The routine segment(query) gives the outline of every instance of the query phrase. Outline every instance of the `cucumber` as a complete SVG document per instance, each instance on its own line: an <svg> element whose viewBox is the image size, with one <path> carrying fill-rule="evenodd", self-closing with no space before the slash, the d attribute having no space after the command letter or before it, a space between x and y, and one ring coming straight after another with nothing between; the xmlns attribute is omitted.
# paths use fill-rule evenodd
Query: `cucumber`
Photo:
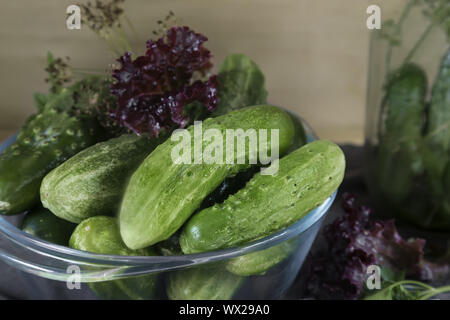
<svg viewBox="0 0 450 320"><path fill-rule="evenodd" d="M75 249L101 254L131 256L149 256L156 255L156 251L152 248L147 248L136 250L129 249L123 242L120 235L117 219L112 217L101 216L97 216L86 219L77 226L70 239L69 246ZM88 284L94 292L101 297L111 299L151 299L155 297L157 289L158 281L157 275L147 275L130 278L111 281L93 282Z"/></svg>
<svg viewBox="0 0 450 320"><path fill-rule="evenodd" d="M425 71L419 66L415 64L406 64L394 73L389 80L386 89L386 94L383 101L385 110L385 132L391 134L399 134L400 136L415 135L422 132L425 107L425 96L427 89L427 80Z"/></svg>
<svg viewBox="0 0 450 320"><path fill-rule="evenodd" d="M169 139L154 150L144 161L132 176L125 193L121 207L119 217L121 235L127 246L133 249L146 247L166 239L176 232L189 217L201 204L203 200L229 176L233 176L238 172L249 168L248 160L249 155L248 148L238 156L235 147L233 163L218 164L214 163L189 164L177 163L172 159L172 153L182 143ZM288 114L279 108L268 106L254 106L231 112L223 116L208 119L203 122L203 130L213 128L218 129L223 136L224 145L226 140L224 134L226 129L241 129L245 131L249 129L266 129L270 137L271 129L278 130L279 139L278 144L280 154L284 154L292 143L294 132L292 121ZM272 138L268 137L266 145L258 146L258 151L272 153L270 140ZM194 137L195 142L188 142L183 145L188 146L195 143L202 146L202 141ZM186 129L190 136L194 136L194 125ZM238 164L238 160L247 160L244 164ZM203 149L209 144L203 141ZM224 146L223 155L227 153Z"/></svg>
<svg viewBox="0 0 450 320"><path fill-rule="evenodd" d="M438 75L432 88L431 101L428 116L427 136L429 137L431 143L437 145L448 155L450 155L450 48L443 58Z"/></svg>
<svg viewBox="0 0 450 320"><path fill-rule="evenodd" d="M427 219L418 220L416 223L423 226L438 229L450 229L450 208L449 191L446 187L446 168L450 163L450 50L448 50L442 60L439 71L432 88L430 108L428 114L428 122L422 155L423 154L425 169L434 208L432 212L428 214Z"/></svg>
<svg viewBox="0 0 450 320"><path fill-rule="evenodd" d="M169 276L166 285L166 293L170 300L230 300L238 289L242 284L245 278L229 273L222 267L216 265L212 266L197 267L179 271L172 272Z"/></svg>
<svg viewBox="0 0 450 320"><path fill-rule="evenodd" d="M45 176L42 183L40 193L43 206L51 210L56 216L72 222L78 223L89 217L100 215L114 215L118 209L127 181L134 171L145 158L156 146L158 141L154 139L149 139L131 134L127 134L94 145L84 150L68 160Z"/></svg>
<svg viewBox="0 0 450 320"><path fill-rule="evenodd" d="M253 177L256 172L260 171L259 167L255 166L245 171L239 173L235 176L227 178L205 199L199 209L204 209L218 203L221 203L227 199L231 195L235 193L239 190L244 187L247 182ZM304 130L303 125L296 115L290 114L292 120L294 125L295 133L293 141L287 153L289 153L296 150L305 144L306 144L306 135Z"/></svg>
<svg viewBox="0 0 450 320"><path fill-rule="evenodd" d="M74 117L65 112L60 112L52 107L31 117L20 131L15 143L8 148L0 156L0 213L9 215L23 212L37 205L39 201L39 190L43 177L55 167L80 151L98 141L97 135L100 129L95 120Z"/></svg>
<svg viewBox="0 0 450 320"><path fill-rule="evenodd" d="M223 115L231 111L239 109L246 106L258 105L267 103L267 91L265 87L265 80L264 75L256 63L246 56L242 54L233 54L226 57L219 67L218 78L218 104L212 115L215 116Z"/></svg>
<svg viewBox="0 0 450 320"><path fill-rule="evenodd" d="M325 140L319 140L304 146L279 160L279 171L277 176L262 175L258 172L245 187L222 203L196 213L188 222L182 231L180 238L180 245L185 254L197 253L236 246L265 237L286 227L297 221L332 195L342 181L345 168L345 159L343 153L339 147L333 143Z"/></svg>
<svg viewBox="0 0 450 320"><path fill-rule="evenodd" d="M40 207L27 213L22 223L21 228L23 231L36 237L59 245L67 246L71 235L76 226L75 224L66 221L57 217L48 210Z"/></svg>
<svg viewBox="0 0 450 320"><path fill-rule="evenodd" d="M447 164L444 175L444 192L448 195L450 194L450 160ZM450 198L448 197L444 200L442 207L444 209L442 209L447 218L446 220L447 228L450 228Z"/></svg>
<svg viewBox="0 0 450 320"><path fill-rule="evenodd" d="M415 178L423 173L423 159L420 154L422 141L423 120L425 116L425 98L427 87L426 73L419 66L412 64L407 64L400 68L391 78L388 83L383 104L385 111L384 131L381 135L377 152L376 167L376 186L383 197L390 203L397 204L403 202L412 191Z"/></svg>
<svg viewBox="0 0 450 320"><path fill-rule="evenodd" d="M72 86L58 90L58 93L50 93L45 99L41 96L38 103L38 113L30 116L20 130L16 142L0 155L0 214L17 214L35 207L39 202L39 190L42 179L51 170L80 151L99 141L105 140L108 136L105 130L100 126L96 116L91 115L85 111L96 108L110 98L109 90L105 90L106 84L103 78L91 76L73 84Z"/></svg>
<svg viewBox="0 0 450 320"><path fill-rule="evenodd" d="M294 250L296 245L295 238L294 238L264 250L250 253L230 260L226 265L226 269L232 273L241 276L245 276L264 275L269 270L282 262L291 255Z"/></svg>

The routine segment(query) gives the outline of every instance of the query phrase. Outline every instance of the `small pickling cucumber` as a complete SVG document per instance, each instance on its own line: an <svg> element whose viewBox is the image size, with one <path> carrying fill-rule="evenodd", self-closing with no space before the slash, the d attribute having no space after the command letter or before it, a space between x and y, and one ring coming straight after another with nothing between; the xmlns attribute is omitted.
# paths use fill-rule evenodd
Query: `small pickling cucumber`
<svg viewBox="0 0 450 320"><path fill-rule="evenodd" d="M425 113L425 98L427 87L426 73L419 66L412 64L407 64L395 72L388 82L383 103L384 107L384 129L381 135L377 152L376 167L376 185L383 198L394 204L401 203L411 192L415 178L423 173L423 159L420 152L422 140L422 135Z"/></svg>
<svg viewBox="0 0 450 320"><path fill-rule="evenodd" d="M245 278L230 273L222 267L215 265L197 267L173 272L169 275L166 285L166 292L169 299L174 300L230 300L242 284Z"/></svg>
<svg viewBox="0 0 450 320"><path fill-rule="evenodd" d="M257 155L265 154L276 155L272 148L272 133L272 129L279 134L275 142L274 148L278 148L280 154L284 154L291 145L294 135L294 130L291 118L285 111L273 106L262 105L244 108L215 118L209 118L202 123L202 132L206 133L208 129L214 129L221 138L214 142L210 142L195 135L195 125L183 132L183 141L170 138L156 148L144 161L132 176L125 192L120 211L119 218L121 235L127 246L133 249L143 248L164 240L168 238L179 229L195 210L199 208L204 199L227 178L249 168L249 157L254 161ZM267 133L266 143L259 142L255 148L244 147L238 151L236 142L234 148L227 151L226 144L228 129L241 130L245 132L250 129L257 133L262 129ZM194 155L198 157L196 145L205 150L212 146L219 146L223 151L221 160L210 163L203 161L195 163ZM178 158L174 159L180 152L189 154L187 163L178 162ZM232 156L231 161L224 161L227 154Z"/></svg>
<svg viewBox="0 0 450 320"><path fill-rule="evenodd" d="M446 53L442 61L438 75L434 83L432 88L431 101L428 116L427 132L426 133L432 143L440 146L442 150L448 154L450 154L450 81L450 48Z"/></svg>
<svg viewBox="0 0 450 320"><path fill-rule="evenodd" d="M344 176L345 164L344 154L338 146L331 142L324 140L319 140L306 145L279 160L279 173L275 176L256 174L243 188L222 203L203 210L195 214L187 223L180 236L180 245L185 254L197 253L230 247L242 244L265 237L286 227L297 221L326 200L339 186Z"/></svg>
<svg viewBox="0 0 450 320"><path fill-rule="evenodd" d="M128 180L134 171L150 152L158 145L158 139L150 139L132 134L127 134L94 145L82 151L53 170L44 178L40 190L42 205L49 209L57 216L66 220L77 223L92 216L103 215L115 215L118 208Z"/></svg>
<svg viewBox="0 0 450 320"><path fill-rule="evenodd" d="M101 254L131 256L151 256L156 255L156 251L152 248L147 248L136 250L132 250L127 247L122 240L120 235L118 223L116 218L103 216L97 216L86 219L77 226L72 235L69 242L69 247L79 250ZM110 281L96 282L89 283L89 285L94 292L102 298L113 299L151 299L155 297L158 279L156 275L147 275L137 277Z"/></svg>
<svg viewBox="0 0 450 320"><path fill-rule="evenodd" d="M430 193L432 195L433 213L428 213L426 219L417 219L413 222L421 226L437 229L450 229L450 194L449 189L446 189L446 168L450 162L450 50L448 50L442 60L439 71L432 88L431 99L428 115L428 121L425 139L422 155L424 159L425 170Z"/></svg>
<svg viewBox="0 0 450 320"><path fill-rule="evenodd" d="M448 196L450 193L450 160L447 164L444 174L444 191ZM442 209L447 218L446 221L447 228L450 229L450 197L447 197L444 201L443 205L443 209Z"/></svg>
<svg viewBox="0 0 450 320"><path fill-rule="evenodd" d="M402 136L415 135L421 132L424 124L425 96L427 89L427 80L425 71L419 66L415 64L406 64L396 71L389 79L386 88L386 92L383 103L385 116L384 127L384 132L391 134L398 134Z"/></svg>
<svg viewBox="0 0 450 320"><path fill-rule="evenodd" d="M22 223L21 228L23 231L36 237L59 245L67 246L71 235L76 226L76 225L57 217L47 209L39 207L27 213Z"/></svg>
<svg viewBox="0 0 450 320"><path fill-rule="evenodd" d="M58 165L82 150L98 141L97 135L100 129L97 122L91 119L74 117L65 112L60 112L52 107L38 114L31 117L19 132L16 142L7 149L0 156L0 214L16 214L30 209L39 203L39 190L42 180L46 174Z"/></svg>
<svg viewBox="0 0 450 320"><path fill-rule="evenodd" d="M227 178L210 194L205 199L201 205L199 209L204 209L218 203L221 203L227 199L231 195L235 193L239 190L244 187L247 182L254 176L254 174L261 170L260 167L255 166L245 171L239 173L235 176ZM304 130L303 125L299 119L294 115L290 114L295 128L295 133L293 141L291 146L288 151L288 153L296 150L305 144L306 144L306 135Z"/></svg>
<svg viewBox="0 0 450 320"><path fill-rule="evenodd" d="M289 257L294 250L296 245L295 238L263 250L254 252L231 259L226 265L226 269L230 272L237 275L243 276L264 275L269 270L285 260L285 259Z"/></svg>
<svg viewBox="0 0 450 320"><path fill-rule="evenodd" d="M0 155L0 214L16 214L31 209L39 203L39 190L42 179L51 170L80 151L97 142L105 140L107 136L106 131L100 126L96 116L90 115L87 110L97 108L99 104L103 104L110 96L108 87L103 78L94 76L90 76L45 97L41 96L38 103L38 113L29 117L20 130L16 142Z"/></svg>

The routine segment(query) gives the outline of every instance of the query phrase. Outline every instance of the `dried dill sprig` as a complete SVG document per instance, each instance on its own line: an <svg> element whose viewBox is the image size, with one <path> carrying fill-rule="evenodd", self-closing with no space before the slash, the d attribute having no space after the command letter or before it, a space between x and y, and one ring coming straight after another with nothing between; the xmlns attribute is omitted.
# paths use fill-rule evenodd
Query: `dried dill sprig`
<svg viewBox="0 0 450 320"><path fill-rule="evenodd" d="M125 52L133 52L133 51L123 27L123 21L126 20L131 27L131 22L124 17L124 12L123 5L126 0L112 0L108 1L102 0L93 0L88 2L85 4L78 4L81 10L82 16L82 23L86 25L95 33L105 40L115 54L119 55Z"/></svg>
<svg viewBox="0 0 450 320"><path fill-rule="evenodd" d="M122 7L124 0L112 0L108 3L99 0L95 0L94 2L89 1L87 4L81 4L79 5L82 11L82 22L86 24L95 32L100 35L107 33L114 27L120 27L121 25L120 18L124 11Z"/></svg>
<svg viewBox="0 0 450 320"><path fill-rule="evenodd" d="M165 37L167 33L167 32L170 28L175 26L180 25L180 20L176 16L172 10L171 9L167 15L166 15L164 19L160 20L157 21L158 27L158 28L151 33L157 38Z"/></svg>
<svg viewBox="0 0 450 320"><path fill-rule="evenodd" d="M69 83L72 79L72 71L68 64L70 57L62 58L54 58L52 54L48 51L47 58L47 66L44 70L48 73L48 77L44 80L50 84L50 93L57 93L65 84Z"/></svg>

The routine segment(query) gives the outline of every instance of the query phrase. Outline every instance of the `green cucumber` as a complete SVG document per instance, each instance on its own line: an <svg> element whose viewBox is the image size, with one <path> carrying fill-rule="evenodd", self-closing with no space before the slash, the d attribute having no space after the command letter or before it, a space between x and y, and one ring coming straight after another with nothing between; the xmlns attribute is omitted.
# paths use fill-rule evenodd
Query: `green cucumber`
<svg viewBox="0 0 450 320"><path fill-rule="evenodd" d="M446 167L444 175L444 192L448 195L450 194L450 161L449 161ZM444 200L442 207L443 211L447 216L446 223L449 229L450 227L450 198L448 197Z"/></svg>
<svg viewBox="0 0 450 320"><path fill-rule="evenodd" d="M196 267L184 270L176 271L172 272L169 276L166 285L166 292L169 299L174 300L230 300L241 285L242 285L244 278L227 272L223 267L210 265L208 266Z"/></svg>
<svg viewBox="0 0 450 320"><path fill-rule="evenodd" d="M98 215L114 215L118 209L127 181L138 166L156 146L159 141L131 134L127 134L110 140L96 144L84 150L68 160L45 176L42 183L40 192L43 206L52 211L56 216L72 222L78 223L87 218Z"/></svg>
<svg viewBox="0 0 450 320"><path fill-rule="evenodd" d="M196 137L185 143L169 139L157 147L144 161L132 176L125 193L119 215L120 229L123 240L132 249L142 248L156 243L168 238L179 229L194 211L198 209L204 199L224 181L227 177L249 168L248 160L249 156L248 148L238 156L235 147L233 163L213 164L204 163L196 164L192 161L194 151L190 153L191 164L177 163L172 158L173 151L178 149L180 145L190 147L193 151L196 144L203 147L203 151L210 144ZM259 152L271 154L271 129L278 130L278 145L280 154L284 154L292 143L294 132L292 121L288 114L281 109L271 106L254 106L231 112L223 116L208 119L203 122L203 130L214 128L222 135L224 145L226 141L225 134L226 129L258 130L262 129L267 130L267 145L258 146ZM194 137L194 125L187 129L188 137ZM223 152L224 157L228 153L225 146ZM238 160L247 160L242 164L238 164Z"/></svg>
<svg viewBox="0 0 450 320"><path fill-rule="evenodd" d="M230 272L237 275L243 276L264 275L269 270L285 260L292 254L296 246L296 239L292 239L282 243L260 251L254 252L231 259L226 265L226 269Z"/></svg>
<svg viewBox="0 0 450 320"><path fill-rule="evenodd" d="M106 132L99 124L95 116L89 115L86 111L104 103L110 95L104 79L100 77L91 76L76 83L69 87L60 89L57 93L52 93L43 99L42 95L38 100L38 113L30 116L20 130L16 142L0 155L0 214L17 214L35 207L39 201L39 189L43 177L54 168L83 149L107 138Z"/></svg>
<svg viewBox="0 0 450 320"><path fill-rule="evenodd" d="M57 217L48 210L44 208L37 208L27 213L21 225L21 229L25 232L43 240L60 245L67 246L71 235L76 226L76 225Z"/></svg>
<svg viewBox="0 0 450 320"><path fill-rule="evenodd" d="M219 67L218 78L218 104L212 115L215 116L223 115L231 111L239 109L246 106L258 105L267 103L267 92L265 86L265 80L264 75L256 63L246 56L242 54L233 54L226 57Z"/></svg>
<svg viewBox="0 0 450 320"><path fill-rule="evenodd" d="M218 203L222 203L224 201L231 195L235 193L239 190L244 187L247 182L253 177L256 172L260 171L259 167L255 166L245 171L239 173L235 176L227 178L222 182L220 186L215 189L203 202L199 209L204 209ZM294 138L292 144L287 153L289 153L296 150L305 144L306 144L306 135L302 123L296 115L290 114L294 125L295 133Z"/></svg>
<svg viewBox="0 0 450 320"><path fill-rule="evenodd" d="M74 117L65 112L60 112L55 109L46 109L45 111L31 117L20 131L15 143L0 155L0 214L16 214L28 210L39 203L39 190L42 180L46 174L58 165L85 148L97 142L99 127L95 120Z"/></svg>
<svg viewBox="0 0 450 320"><path fill-rule="evenodd" d="M450 49L449 49L442 60L439 72L432 88L431 101L428 116L427 135L432 143L439 146L447 155L450 155Z"/></svg>
<svg viewBox="0 0 450 320"><path fill-rule="evenodd" d="M156 251L152 248L147 248L136 250L129 249L123 242L120 235L117 219L112 217L98 216L86 219L77 226L70 239L69 246L74 249L101 254L131 256L149 256L156 255ZM110 281L94 282L88 284L94 292L101 297L109 299L151 299L155 297L157 289L158 278L155 274Z"/></svg>
<svg viewBox="0 0 450 320"><path fill-rule="evenodd" d="M427 218L416 221L420 225L440 229L450 229L450 208L449 191L446 187L446 169L450 164L450 50L448 50L442 60L438 74L432 88L430 108L428 114L428 122L422 155L423 155L426 174L431 192L433 205L433 211L427 214Z"/></svg>
<svg viewBox="0 0 450 320"><path fill-rule="evenodd" d="M242 244L265 237L286 227L297 221L332 195L342 181L345 168L345 159L343 153L339 147L333 143L325 140L319 140L304 146L279 160L279 171L277 176L262 175L258 173L251 179L245 187L222 203L198 212L188 222L180 235L180 245L185 254L197 253L230 247Z"/></svg>
<svg viewBox="0 0 450 320"><path fill-rule="evenodd" d="M396 204L403 202L412 191L415 178L423 173L423 160L420 154L422 141L422 133L425 114L425 97L427 89L427 81L425 72L418 66L413 64L407 64L399 69L391 78L388 83L383 104L385 109L384 131L381 136L377 152L376 167L376 186L386 201Z"/></svg>

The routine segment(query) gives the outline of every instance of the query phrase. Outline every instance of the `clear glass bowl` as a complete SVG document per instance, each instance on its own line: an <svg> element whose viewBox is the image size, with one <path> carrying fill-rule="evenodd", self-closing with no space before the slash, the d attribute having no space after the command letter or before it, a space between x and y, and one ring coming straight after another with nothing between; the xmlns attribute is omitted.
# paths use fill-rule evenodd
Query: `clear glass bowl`
<svg viewBox="0 0 450 320"><path fill-rule="evenodd" d="M4 237L4 245L0 250L0 259L18 269L37 276L71 283L74 281L87 282L96 294L102 298L119 299L197 299L280 299L293 282L319 230L327 211L335 199L336 191L331 197L299 221L281 231L260 240L243 246L199 254L172 256L120 256L96 254L77 250L47 242L23 232L17 226L21 217L0 217L0 236ZM231 260L248 254L264 255L263 262L275 261L274 265L263 274L244 276L237 276L225 270ZM306 122L302 120L309 142L316 140L316 136ZM0 152L14 141L16 137L11 137L0 146ZM275 248L277 244L284 253Z"/></svg>

